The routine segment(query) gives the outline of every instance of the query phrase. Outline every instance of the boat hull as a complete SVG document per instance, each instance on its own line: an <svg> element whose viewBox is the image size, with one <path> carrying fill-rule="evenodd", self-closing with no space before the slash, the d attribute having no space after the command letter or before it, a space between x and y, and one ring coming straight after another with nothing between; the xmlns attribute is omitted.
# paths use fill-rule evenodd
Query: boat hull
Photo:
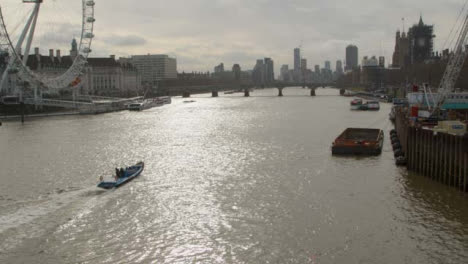
<svg viewBox="0 0 468 264"><path fill-rule="evenodd" d="M125 172L126 176L120 178L115 181L107 182L103 181L99 183L97 187L104 189L111 189L120 187L124 185L140 175L144 169L144 163L140 162L135 165L128 168Z"/></svg>
<svg viewBox="0 0 468 264"><path fill-rule="evenodd" d="M335 155L379 155L383 152L381 147L374 148L363 146L333 146L332 149L332 154Z"/></svg>
<svg viewBox="0 0 468 264"><path fill-rule="evenodd" d="M382 130L376 129L354 128L348 128L333 142L331 150L333 155L380 155L382 151L384 136Z"/></svg>
<svg viewBox="0 0 468 264"><path fill-rule="evenodd" d="M362 105L351 105L351 110L360 110L361 106Z"/></svg>

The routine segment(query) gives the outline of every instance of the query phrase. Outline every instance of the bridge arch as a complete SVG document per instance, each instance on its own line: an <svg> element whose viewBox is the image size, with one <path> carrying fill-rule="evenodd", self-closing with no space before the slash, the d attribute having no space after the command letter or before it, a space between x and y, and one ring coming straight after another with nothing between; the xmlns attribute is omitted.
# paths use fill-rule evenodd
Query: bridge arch
<svg viewBox="0 0 468 264"><path fill-rule="evenodd" d="M312 85L296 86L276 85L276 87L274 87L278 89L278 95L279 97L283 97L284 96L283 91L285 88L290 87L299 87L306 88L311 90L310 95L312 96L316 96L316 94L315 90L322 86L316 85L318 86Z"/></svg>

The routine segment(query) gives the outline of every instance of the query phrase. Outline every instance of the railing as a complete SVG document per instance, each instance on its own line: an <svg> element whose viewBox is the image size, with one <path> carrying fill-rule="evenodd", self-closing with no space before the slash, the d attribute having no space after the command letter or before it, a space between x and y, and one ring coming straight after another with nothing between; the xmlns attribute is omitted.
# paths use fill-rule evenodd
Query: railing
<svg viewBox="0 0 468 264"><path fill-rule="evenodd" d="M34 98L25 98L24 101L25 104L37 105L48 106L58 107L69 108L75 109L84 106L94 105L91 103L75 101L54 100L52 99L39 99L35 100Z"/></svg>

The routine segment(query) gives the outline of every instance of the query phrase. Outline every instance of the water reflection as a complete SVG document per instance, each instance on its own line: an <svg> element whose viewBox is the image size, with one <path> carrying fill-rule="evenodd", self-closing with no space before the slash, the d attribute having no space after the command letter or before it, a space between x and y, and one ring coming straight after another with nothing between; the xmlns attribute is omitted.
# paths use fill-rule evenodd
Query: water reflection
<svg viewBox="0 0 468 264"><path fill-rule="evenodd" d="M402 219L405 223L412 239L420 244L420 249L437 262L440 263L451 263L447 261L452 259L462 261L468 257L468 251L466 250L468 238L468 207L464 206L455 206L466 203L467 196L454 189L440 184L415 173L411 173L403 172L404 177L401 178L401 185L403 189L401 193L403 200L401 205L402 213ZM423 239L425 243L420 243Z"/></svg>

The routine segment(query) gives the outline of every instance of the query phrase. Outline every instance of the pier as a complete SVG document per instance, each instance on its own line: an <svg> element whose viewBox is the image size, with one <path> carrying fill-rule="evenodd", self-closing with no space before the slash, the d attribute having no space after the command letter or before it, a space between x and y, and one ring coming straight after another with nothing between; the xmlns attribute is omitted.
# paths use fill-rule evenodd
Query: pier
<svg viewBox="0 0 468 264"><path fill-rule="evenodd" d="M440 132L436 133L433 131L417 127L411 126L409 121L404 111L399 111L396 116L395 127L401 143L402 149L407 159L407 166L408 170L419 173L433 180L458 189L461 191L468 192L468 136L458 136Z"/></svg>

